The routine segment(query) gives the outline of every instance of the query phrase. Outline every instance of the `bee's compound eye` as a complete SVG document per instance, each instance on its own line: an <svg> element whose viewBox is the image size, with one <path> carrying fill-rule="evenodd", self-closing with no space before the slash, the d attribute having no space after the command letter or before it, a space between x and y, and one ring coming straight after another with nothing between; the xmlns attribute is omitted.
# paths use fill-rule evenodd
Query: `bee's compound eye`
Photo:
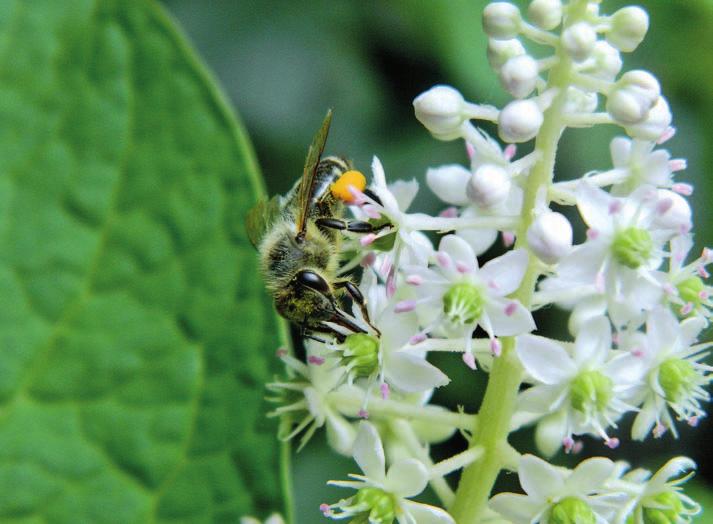
<svg viewBox="0 0 713 524"><path fill-rule="evenodd" d="M351 191L355 190L361 192L366 188L366 178L360 171L354 170L350 170L345 172L332 184L331 189L332 194L334 197L347 203L353 203L355 199L354 195Z"/></svg>
<svg viewBox="0 0 713 524"><path fill-rule="evenodd" d="M315 290L324 294L328 294L330 291L329 285L323 277L313 271L303 270L296 275L296 280L305 286Z"/></svg>

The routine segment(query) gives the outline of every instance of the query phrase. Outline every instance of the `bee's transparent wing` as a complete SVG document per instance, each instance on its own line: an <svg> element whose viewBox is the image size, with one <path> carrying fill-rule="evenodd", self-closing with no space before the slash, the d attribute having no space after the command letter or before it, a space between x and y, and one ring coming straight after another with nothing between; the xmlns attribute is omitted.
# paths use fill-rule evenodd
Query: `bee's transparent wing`
<svg viewBox="0 0 713 524"><path fill-rule="evenodd" d="M306 229L306 219L309 212L309 208L312 204L312 197L316 175L316 171L327 140L332 117L332 110L329 108L320 128L316 134L308 150L302 177L299 187L298 192L297 208L298 212L296 219L297 232L297 237L303 237Z"/></svg>
<svg viewBox="0 0 713 524"><path fill-rule="evenodd" d="M248 212L245 219L245 224L248 237L253 246L257 248L268 230L280 215L280 203L279 196L274 196L269 200L261 200L252 208Z"/></svg>

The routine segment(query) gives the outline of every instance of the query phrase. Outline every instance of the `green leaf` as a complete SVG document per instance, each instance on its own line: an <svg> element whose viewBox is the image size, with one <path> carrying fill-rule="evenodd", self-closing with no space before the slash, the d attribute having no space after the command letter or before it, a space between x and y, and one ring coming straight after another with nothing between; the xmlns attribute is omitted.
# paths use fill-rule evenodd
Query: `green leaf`
<svg viewBox="0 0 713 524"><path fill-rule="evenodd" d="M123 0L10 0L0 3L0 327L0 520L30 522L235 522L243 514L283 509L275 426L265 418L264 384L275 371L274 355L281 329L256 275L257 258L245 235L243 216L262 191L252 153L244 133L212 81L161 9L151 1Z"/></svg>

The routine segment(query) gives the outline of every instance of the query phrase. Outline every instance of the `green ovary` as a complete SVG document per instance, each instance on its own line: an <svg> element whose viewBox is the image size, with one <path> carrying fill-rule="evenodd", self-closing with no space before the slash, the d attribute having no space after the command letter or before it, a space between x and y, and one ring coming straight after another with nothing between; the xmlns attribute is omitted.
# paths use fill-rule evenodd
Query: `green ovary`
<svg viewBox="0 0 713 524"><path fill-rule="evenodd" d="M355 377L368 377L378 370L379 362L379 342L375 337L365 334L359 333L347 336L344 343L343 361L351 370Z"/></svg>
<svg viewBox="0 0 713 524"><path fill-rule="evenodd" d="M698 307L701 303L701 293L705 288L703 281L698 277L691 277L682 281L677 287L680 298L687 303L690 303Z"/></svg>
<svg viewBox="0 0 713 524"><path fill-rule="evenodd" d="M358 506L368 508L354 517L350 522L354 524L391 524L395 520L396 510L396 503L394 497L390 494L378 488L370 487L359 489L354 500L354 506Z"/></svg>
<svg viewBox="0 0 713 524"><path fill-rule="evenodd" d="M598 412L603 412L611 399L613 392L613 381L598 371L587 371L578 375L571 384L570 397L571 406L576 410L586 414L593 411Z"/></svg>
<svg viewBox="0 0 713 524"><path fill-rule="evenodd" d="M594 513L588 504L584 501L575 497L567 497L553 506L550 512L550 516L547 522L549 524L595 524L596 520Z"/></svg>
<svg viewBox="0 0 713 524"><path fill-rule="evenodd" d="M615 260L621 264L632 269L636 269L643 265L651 257L654 246L650 233L646 230L634 227L629 227L616 233L611 247Z"/></svg>
<svg viewBox="0 0 713 524"><path fill-rule="evenodd" d="M663 362L659 367L658 376L658 381L665 395L666 400L673 402L677 402L689 392L695 381L697 374L691 362L677 358L673 358Z"/></svg>
<svg viewBox="0 0 713 524"><path fill-rule="evenodd" d="M464 282L455 284L443 295L443 310L447 318L452 322L462 324L474 324L482 315L485 303L482 291L476 286L470 283Z"/></svg>

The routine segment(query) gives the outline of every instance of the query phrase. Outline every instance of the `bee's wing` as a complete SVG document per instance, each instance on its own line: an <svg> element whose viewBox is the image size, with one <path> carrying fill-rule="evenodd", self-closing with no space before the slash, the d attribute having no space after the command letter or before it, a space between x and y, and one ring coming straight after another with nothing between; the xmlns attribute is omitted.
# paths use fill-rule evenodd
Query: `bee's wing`
<svg viewBox="0 0 713 524"><path fill-rule="evenodd" d="M320 128L316 134L308 150L302 177L298 190L297 211L296 223L297 229L296 233L298 237L303 237L306 229L306 220L312 200L317 167L324 149L330 127L332 116L332 110L329 108Z"/></svg>
<svg viewBox="0 0 713 524"><path fill-rule="evenodd" d="M253 246L257 248L265 234L280 215L280 201L279 196L275 195L269 200L261 200L252 208L248 212L245 218L245 224L248 237Z"/></svg>

